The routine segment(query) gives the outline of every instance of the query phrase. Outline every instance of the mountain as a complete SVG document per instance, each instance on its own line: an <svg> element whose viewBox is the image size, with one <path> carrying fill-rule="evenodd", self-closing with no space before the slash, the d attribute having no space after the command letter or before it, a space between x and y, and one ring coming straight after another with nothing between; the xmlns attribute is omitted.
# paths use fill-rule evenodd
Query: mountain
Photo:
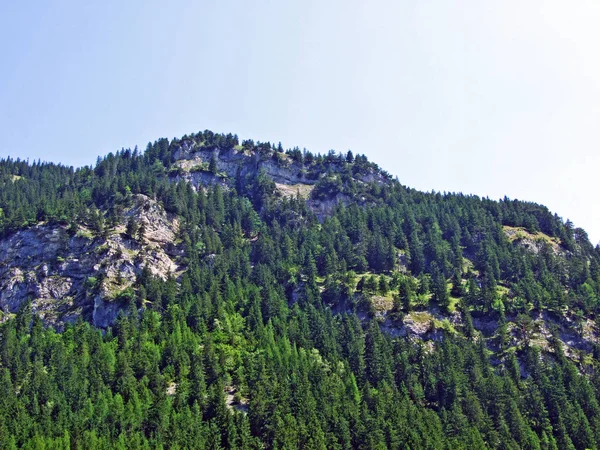
<svg viewBox="0 0 600 450"><path fill-rule="evenodd" d="M600 249L592 247L585 232L538 204L507 199L497 201L460 194L423 193L406 187L364 156L331 152L319 155L206 131L172 140L160 139L142 151L126 149L99 159L94 167L73 168L55 164L7 159L0 161L0 390L0 447L5 448L400 448L489 448L574 449L597 448L600 438L599 345Z"/></svg>

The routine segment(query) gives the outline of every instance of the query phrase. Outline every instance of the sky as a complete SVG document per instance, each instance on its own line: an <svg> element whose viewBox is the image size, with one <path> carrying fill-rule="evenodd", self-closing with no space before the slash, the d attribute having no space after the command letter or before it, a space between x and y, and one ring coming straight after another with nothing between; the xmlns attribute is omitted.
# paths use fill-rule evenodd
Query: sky
<svg viewBox="0 0 600 450"><path fill-rule="evenodd" d="M366 155L408 186L426 191L459 192L497 199L505 196L540 203L587 231L593 244L600 240L600 209L597 202L600 132L600 2L595 0L570 2L546 0L483 2L479 0L463 1L261 1L41 1L0 3L0 157L50 161L76 166L94 164L98 155L137 145L141 148L161 137L171 138L202 130L237 133L241 139L280 142L287 148L297 146L316 152L351 150Z"/></svg>

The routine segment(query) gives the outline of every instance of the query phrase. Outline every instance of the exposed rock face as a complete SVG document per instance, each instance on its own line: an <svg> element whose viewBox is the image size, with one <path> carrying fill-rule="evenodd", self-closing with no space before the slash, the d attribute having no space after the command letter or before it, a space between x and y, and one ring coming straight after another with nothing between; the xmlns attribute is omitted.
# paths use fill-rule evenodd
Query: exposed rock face
<svg viewBox="0 0 600 450"><path fill-rule="evenodd" d="M329 199L320 200L316 199L311 199L308 201L308 205L318 218L321 222L325 217L332 215L336 207L340 202L346 206L352 202L352 199L346 195L342 194L339 194Z"/></svg>
<svg viewBox="0 0 600 450"><path fill-rule="evenodd" d="M92 263L92 243L83 237L69 236L63 227L42 225L25 230L19 231L7 239L0 241L0 309L7 314L17 312L25 300L32 299L33 310L38 310L42 317L62 314L73 307L72 299L82 293L84 281ZM51 305L47 304L50 299L57 300Z"/></svg>
<svg viewBox="0 0 600 450"><path fill-rule="evenodd" d="M457 326L462 324L460 313L455 313L448 316L442 314L435 308L431 308L426 311L414 311L406 315L400 323L389 318L386 312L381 319L381 329L392 336L407 336L411 338L426 341L442 341L443 335L444 321L450 326Z"/></svg>
<svg viewBox="0 0 600 450"><path fill-rule="evenodd" d="M166 214L159 204L143 195L133 196L133 206L125 210L124 223L131 216L139 224L144 224L146 231L143 238L137 240L124 234L125 228L122 224L110 230L102 236L93 236L90 231L81 227L75 235L70 235L66 227L58 225L40 225L19 231L7 238L0 241L0 310L5 314L16 313L26 301L31 300L32 310L38 313L47 324L60 328L66 322L71 321L82 315L92 320L96 326L105 327L111 324L125 305L118 298L120 293L133 284L143 268L147 266L151 273L164 279L180 270L174 255L178 253L174 243L179 224L177 219Z"/></svg>
<svg viewBox="0 0 600 450"><path fill-rule="evenodd" d="M127 306L122 302L117 300L113 301L106 301L99 295L94 298L94 303L92 317L92 321L96 327L105 328L111 325L116 319L120 311Z"/></svg>
<svg viewBox="0 0 600 450"><path fill-rule="evenodd" d="M559 238L553 238L541 232L532 233L521 227L514 227L504 226L503 230L508 239L515 244L518 245L531 252L537 254L545 248L549 249L556 255L564 256L567 252L561 245Z"/></svg>
<svg viewBox="0 0 600 450"><path fill-rule="evenodd" d="M188 140L183 140L178 150L174 151L175 162L170 172L174 181L186 180L197 190L206 186L219 184L225 188L233 186L238 178L244 179L255 176L262 172L275 182L277 191L284 197L289 197L299 192L301 197L306 199L308 205L320 220L331 214L337 204L342 203L346 205L353 202L363 203L364 198L352 198L344 194L338 194L326 199L313 199L310 194L314 186L320 178L335 173L341 173L343 169L343 164L332 162L327 163L316 171L312 171L283 153L261 154L256 152L247 153L242 149L207 149ZM379 171L371 170L367 173L352 175L359 184L372 183L385 183L389 181ZM211 160L215 166L212 172L208 170Z"/></svg>
<svg viewBox="0 0 600 450"><path fill-rule="evenodd" d="M197 189L204 185L220 183L227 185L238 176L245 177L249 175L255 175L262 171L276 183L287 184L313 184L318 180L307 178L302 171L302 166L290 160L286 155L278 154L279 161L269 157L261 157L259 153L249 154L245 153L241 150L224 150L214 149L208 150L201 147L193 147L187 140L178 151L174 151L175 162L174 166L181 169L177 173L177 177L188 181ZM208 166L213 159L216 164L216 175L208 171Z"/></svg>

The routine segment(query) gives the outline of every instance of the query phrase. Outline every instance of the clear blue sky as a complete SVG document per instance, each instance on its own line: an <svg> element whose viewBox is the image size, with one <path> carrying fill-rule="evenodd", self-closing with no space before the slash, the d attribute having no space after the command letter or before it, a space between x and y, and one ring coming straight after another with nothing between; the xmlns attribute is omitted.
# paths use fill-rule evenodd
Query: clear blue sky
<svg viewBox="0 0 600 450"><path fill-rule="evenodd" d="M148 141L208 129L263 141L281 141L285 147L301 146L320 153L332 149L365 154L409 186L424 190L458 191L496 198L505 196L540 202L587 230L595 244L600 238L600 209L597 203L600 131L600 2L580 0L573 2L541 0L488 2L472 1L224 1L112 1L92 2L68 1L2 2L0 9L0 47L2 58L0 78L0 156L50 160L76 166L95 163L96 156L125 147L145 146Z"/></svg>

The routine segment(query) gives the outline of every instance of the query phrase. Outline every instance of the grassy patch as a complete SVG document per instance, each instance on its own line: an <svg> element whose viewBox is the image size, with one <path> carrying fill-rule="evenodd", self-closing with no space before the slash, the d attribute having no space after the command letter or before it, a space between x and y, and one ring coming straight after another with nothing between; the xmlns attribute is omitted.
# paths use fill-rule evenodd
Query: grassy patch
<svg viewBox="0 0 600 450"><path fill-rule="evenodd" d="M94 253L95 253L98 255L105 253L107 250L108 252L109 247L107 243L105 243L99 246L94 249Z"/></svg>
<svg viewBox="0 0 600 450"><path fill-rule="evenodd" d="M137 250L133 250L125 248L122 248L122 252L123 254L128 256L129 259L133 260L139 253L139 251Z"/></svg>
<svg viewBox="0 0 600 450"><path fill-rule="evenodd" d="M414 311L409 314L410 318L416 323L422 324L427 323L433 320L433 316L428 312L424 311Z"/></svg>
<svg viewBox="0 0 600 450"><path fill-rule="evenodd" d="M94 237L93 233L89 230L85 228L79 228L76 233L77 238L78 237L81 237L89 240L93 240L95 238Z"/></svg>
<svg viewBox="0 0 600 450"><path fill-rule="evenodd" d="M549 244L554 247L560 245L561 243L560 239L556 237L552 237L542 232L538 232L532 233L523 227L519 227L503 226L503 230L510 242L513 242L521 240L527 239L535 241L543 241Z"/></svg>
<svg viewBox="0 0 600 450"><path fill-rule="evenodd" d="M458 297L449 296L449 302L448 309L450 313L454 313L456 310L459 303L461 299Z"/></svg>
<svg viewBox="0 0 600 450"><path fill-rule="evenodd" d="M415 300L412 304L413 307L427 307L429 304L433 296L433 294L429 293L427 294L419 294L415 296Z"/></svg>
<svg viewBox="0 0 600 450"><path fill-rule="evenodd" d="M202 164L197 164L192 166L188 169L190 173L191 172L204 171L208 171L208 163L200 163Z"/></svg>
<svg viewBox="0 0 600 450"><path fill-rule="evenodd" d="M456 333L456 329L454 327L447 318L440 320L434 318L433 321L435 329L440 329L448 332L454 334Z"/></svg>
<svg viewBox="0 0 600 450"><path fill-rule="evenodd" d="M463 268L463 273L468 273L469 271L473 272L476 276L479 276L479 271L474 268L474 263L470 260L467 258L463 258L463 265L462 270Z"/></svg>
<svg viewBox="0 0 600 450"><path fill-rule="evenodd" d="M379 295L375 295L371 297L371 303L375 311L383 313L389 311L393 308L393 301L391 293L390 295L384 296Z"/></svg>

